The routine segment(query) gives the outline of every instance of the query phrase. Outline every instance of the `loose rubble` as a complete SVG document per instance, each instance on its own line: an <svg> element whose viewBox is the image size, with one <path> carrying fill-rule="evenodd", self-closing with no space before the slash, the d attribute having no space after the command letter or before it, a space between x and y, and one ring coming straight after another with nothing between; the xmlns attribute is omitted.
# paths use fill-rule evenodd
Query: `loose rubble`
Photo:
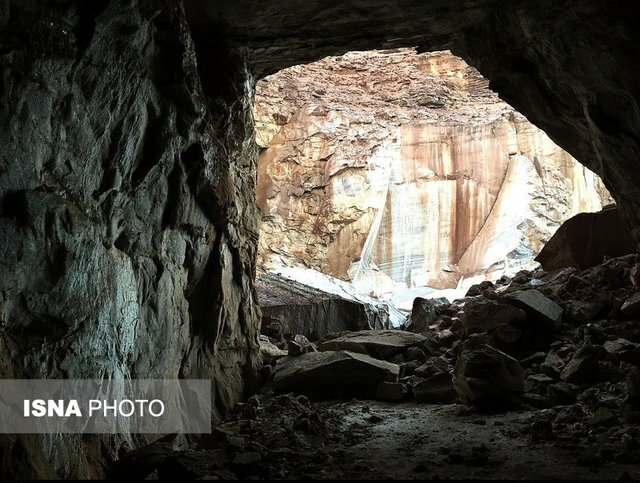
<svg viewBox="0 0 640 483"><path fill-rule="evenodd" d="M406 330L368 330L331 332L311 340L301 334L262 336L260 342L263 365L261 394L238 406L233 416L243 422L227 422L216 430L215 443L227 449L171 450L171 464L153 459L156 474L193 474L221 477L285 478L295 473L297 477L358 476L368 475L366 468L341 461L340 468L328 470L320 464L337 444L345 452L352 445L366 447L368 437L375 437L377 426L391 428L418 411L446 410L448 421L467 420L467 428L485 427L490 420L505 438L527 445L533 457L545 461L540 448L566 458L576 477L588 477L593 472L631 465L631 470L612 476L639 475L633 469L640 461L640 319L633 308L639 298L637 274L640 269L639 255L626 255L583 270L523 271L511 280L473 286L466 297L447 304L433 304L417 299ZM441 464L483 468L500 466L501 456L479 447L435 449ZM216 455L216 470L196 470L192 457L199 451ZM389 405L388 421L380 414L359 413L363 406L376 403ZM443 477L452 474L444 470L434 473L434 468L425 462L413 465L417 474ZM425 424L421 432L428 439L437 428ZM305 472L292 471L292 465L303 460L303 454ZM287 416L279 416L274 407L282 406ZM268 445L280 437L278 450ZM531 469L530 477L540 470ZM492 477L480 472L478 477Z"/></svg>

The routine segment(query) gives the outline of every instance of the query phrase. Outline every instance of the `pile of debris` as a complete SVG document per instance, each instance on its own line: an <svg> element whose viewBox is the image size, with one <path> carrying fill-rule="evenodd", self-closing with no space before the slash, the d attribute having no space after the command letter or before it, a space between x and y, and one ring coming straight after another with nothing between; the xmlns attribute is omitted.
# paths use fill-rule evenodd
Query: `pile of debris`
<svg viewBox="0 0 640 483"><path fill-rule="evenodd" d="M640 266L637 255L626 255L581 271L571 267L550 273L541 270L520 272L511 280L505 278L497 283L484 282L471 288L465 298L450 303L417 298L405 330L366 330L328 334L313 343L299 334L280 342L263 336L261 343L264 364L265 394L291 392L321 399L355 397L393 401L414 400L420 403L461 403L487 410L501 410L507 408L539 408L546 425L536 422L533 427L565 429L568 424L592 437L608 428L630 448L640 445L640 429L627 426L640 422L640 326Z"/></svg>

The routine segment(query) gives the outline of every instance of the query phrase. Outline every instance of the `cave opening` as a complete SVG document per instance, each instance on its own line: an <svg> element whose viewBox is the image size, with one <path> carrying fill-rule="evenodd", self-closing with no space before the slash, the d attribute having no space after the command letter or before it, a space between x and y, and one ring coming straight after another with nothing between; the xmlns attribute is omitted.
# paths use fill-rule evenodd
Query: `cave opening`
<svg viewBox="0 0 640 483"><path fill-rule="evenodd" d="M528 274L540 265L533 260L562 223L580 212L597 212L613 201L599 177L579 162L490 89L489 83L478 71L447 50L417 54L416 49L404 48L374 51L356 51L283 70L257 82L254 112L257 142L260 148L256 196L261 212L258 272L278 272L299 281L319 278L310 269L353 284L357 291L389 302L407 314L415 297L456 299L463 297L470 287L485 280L506 282L524 269Z"/></svg>

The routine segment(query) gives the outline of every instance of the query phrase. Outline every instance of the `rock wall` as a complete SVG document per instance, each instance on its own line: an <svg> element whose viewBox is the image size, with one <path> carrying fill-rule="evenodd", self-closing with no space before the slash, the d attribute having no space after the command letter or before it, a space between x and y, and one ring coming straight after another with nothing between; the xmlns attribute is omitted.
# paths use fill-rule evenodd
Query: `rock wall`
<svg viewBox="0 0 640 483"><path fill-rule="evenodd" d="M214 51L216 63L225 73L224 82L201 84L209 73L198 70L197 56L181 6L164 2L39 2L19 0L0 7L0 53L2 73L0 85L0 274L0 376L7 378L211 378L216 418L242 397L255 365L258 319L252 283L257 228L254 208L255 148L252 142L251 100L253 84L244 62ZM113 437L45 436L0 437L0 473L6 478L100 477L105 459L116 456L120 448L135 445L137 440L128 435Z"/></svg>
<svg viewBox="0 0 640 483"><path fill-rule="evenodd" d="M258 142L261 146L257 195L262 214L259 267L265 271L284 265L305 265L344 279L366 277L379 291L397 284L443 288L454 286L462 276L499 277L504 270L515 272L529 262L562 222L580 211L598 211L610 199L601 181L494 94L477 71L447 51L418 55L411 49L350 54L283 71L258 82L255 112ZM380 273L369 271L370 262Z"/></svg>

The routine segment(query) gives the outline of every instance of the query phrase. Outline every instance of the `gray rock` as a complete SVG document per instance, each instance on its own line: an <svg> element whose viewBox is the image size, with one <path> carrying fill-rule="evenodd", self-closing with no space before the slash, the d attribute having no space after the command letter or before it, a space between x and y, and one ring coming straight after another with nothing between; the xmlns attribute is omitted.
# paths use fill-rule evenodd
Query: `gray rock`
<svg viewBox="0 0 640 483"><path fill-rule="evenodd" d="M579 348L571 359L562 370L560 374L561 380L566 382L575 383L584 382L593 379L597 373L598 363L605 352L602 347L586 344Z"/></svg>
<svg viewBox="0 0 640 483"><path fill-rule="evenodd" d="M568 303L568 310L569 318L574 325L583 325L594 321L604 309L604 305L600 303L594 302L572 301Z"/></svg>
<svg viewBox="0 0 640 483"><path fill-rule="evenodd" d="M535 289L523 290L509 293L505 295L505 300L515 306L524 310L532 321L541 323L548 331L555 331L559 326L562 320L563 310L560 306L544 295L539 291Z"/></svg>
<svg viewBox="0 0 640 483"><path fill-rule="evenodd" d="M387 401L399 401L405 399L408 393L406 385L399 382L380 382L376 389L376 399Z"/></svg>
<svg viewBox="0 0 640 483"><path fill-rule="evenodd" d="M438 314L436 311L436 307L443 304L438 300L419 298L414 299L412 310L405 330L416 333L424 333L428 331L429 326L434 324L437 320Z"/></svg>
<svg viewBox="0 0 640 483"><path fill-rule="evenodd" d="M576 402L579 390L578 386L565 382L558 382L558 383L547 385L547 398L555 405L565 405L572 404Z"/></svg>
<svg viewBox="0 0 640 483"><path fill-rule="evenodd" d="M429 339L421 335L403 331L395 330L390 330L374 331L366 330L364 331L352 332L336 338L320 343L318 347L319 351L327 351L346 350L369 355L373 357L386 360L398 354L406 352L411 347L415 347L425 343Z"/></svg>
<svg viewBox="0 0 640 483"><path fill-rule="evenodd" d="M480 403L486 401L493 401L509 394L524 392L524 373L518 361L507 355L487 345L483 345L474 349L462 352L454 368L454 387L461 400L472 403Z"/></svg>
<svg viewBox="0 0 640 483"><path fill-rule="evenodd" d="M270 342L261 339L259 342L260 348L260 357L264 365L283 357L287 356L287 351L280 349L274 344Z"/></svg>
<svg viewBox="0 0 640 483"><path fill-rule="evenodd" d="M452 373L447 372L441 372L418 382L413 385L413 391L417 402L424 403L453 403L457 396L456 390L453 387Z"/></svg>
<svg viewBox="0 0 640 483"><path fill-rule="evenodd" d="M632 367L629 371L626 380L626 387L628 396L633 402L640 403L640 367Z"/></svg>
<svg viewBox="0 0 640 483"><path fill-rule="evenodd" d="M627 222L620 211L614 206L595 213L580 213L564 222L543 248L535 260L541 263L542 267L548 271L568 267L583 269L602 263L605 257L617 257L637 252L637 247L632 236Z"/></svg>
<svg viewBox="0 0 640 483"><path fill-rule="evenodd" d="M427 378L432 376L438 373L445 372L449 372L451 368L450 364L445 358L441 357L430 357L429 360L417 368L414 372L416 376L423 378Z"/></svg>
<svg viewBox="0 0 640 483"><path fill-rule="evenodd" d="M304 284L291 278L293 274L266 273L257 278L256 285L258 300L263 316L262 332L269 336L301 334L311 340L317 340L330 333L367 329L385 329L390 327L389 309L386 304L366 296L357 294L354 289L350 292L343 288L344 282L315 272L324 283L318 283L314 286Z"/></svg>
<svg viewBox="0 0 640 483"><path fill-rule="evenodd" d="M626 316L631 317L636 317L640 316L640 292L638 292L626 299L621 308L621 310Z"/></svg>
<svg viewBox="0 0 640 483"><path fill-rule="evenodd" d="M343 394L374 393L379 382L396 382L399 374L399 369L397 365L375 359L367 355L348 351L327 351L323 352L311 352L295 357L288 357L278 360L274 381L276 388L283 391L290 391L316 397L326 397L337 394Z"/></svg>
<svg viewBox="0 0 640 483"><path fill-rule="evenodd" d="M461 320L466 334L468 335L473 333L482 332L515 322L522 322L526 320L526 315L524 311L511 305L500 303L494 300L482 298L474 298L466 301L464 308L464 314Z"/></svg>

